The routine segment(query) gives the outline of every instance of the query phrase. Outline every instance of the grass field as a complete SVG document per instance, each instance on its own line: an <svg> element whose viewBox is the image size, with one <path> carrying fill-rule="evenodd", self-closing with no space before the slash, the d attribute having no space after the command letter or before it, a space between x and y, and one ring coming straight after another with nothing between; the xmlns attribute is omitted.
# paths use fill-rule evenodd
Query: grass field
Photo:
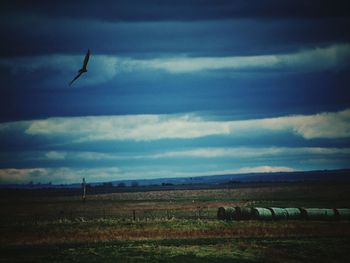
<svg viewBox="0 0 350 263"><path fill-rule="evenodd" d="M79 196L59 197L38 196L34 197L11 194L1 195L1 211L0 262L348 262L350 242L350 221L250 221L229 222L216 220L217 208L221 206L267 206L344 207L349 207L350 203L349 184L334 183L318 184L288 183L284 184L246 185L231 189L186 190L119 193L89 196L86 202L82 202Z"/></svg>

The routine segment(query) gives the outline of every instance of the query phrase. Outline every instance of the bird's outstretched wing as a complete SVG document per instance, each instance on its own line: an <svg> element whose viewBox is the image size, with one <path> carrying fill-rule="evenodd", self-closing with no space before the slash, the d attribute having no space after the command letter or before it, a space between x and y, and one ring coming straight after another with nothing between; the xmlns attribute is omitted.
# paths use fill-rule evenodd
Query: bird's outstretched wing
<svg viewBox="0 0 350 263"><path fill-rule="evenodd" d="M82 68L86 70L87 65L89 60L90 55L90 51L89 48L86 54L84 59Z"/></svg>
<svg viewBox="0 0 350 263"><path fill-rule="evenodd" d="M89 48L84 58L83 64L81 69L79 70L77 75L75 77L69 84L70 87L74 81L80 77L83 73L87 72L87 66L89 59L90 55L90 51Z"/></svg>
<svg viewBox="0 0 350 263"><path fill-rule="evenodd" d="M78 75L76 75L76 76L69 84L70 87L74 81L80 77L83 73L82 71L79 71Z"/></svg>

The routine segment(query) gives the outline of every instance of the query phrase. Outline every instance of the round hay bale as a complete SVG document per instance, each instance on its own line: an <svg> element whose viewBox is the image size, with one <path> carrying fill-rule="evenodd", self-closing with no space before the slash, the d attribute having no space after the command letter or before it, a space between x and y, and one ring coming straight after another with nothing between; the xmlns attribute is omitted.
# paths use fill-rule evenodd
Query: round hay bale
<svg viewBox="0 0 350 263"><path fill-rule="evenodd" d="M332 220L336 219L336 214L334 210L333 209L325 208L303 208L303 213L305 218L309 220Z"/></svg>
<svg viewBox="0 0 350 263"><path fill-rule="evenodd" d="M219 207L217 213L217 218L220 220L225 220L226 218L225 207Z"/></svg>
<svg viewBox="0 0 350 263"><path fill-rule="evenodd" d="M217 218L221 220L237 220L237 211L235 207L220 207L218 210L217 214Z"/></svg>
<svg viewBox="0 0 350 263"><path fill-rule="evenodd" d="M287 210L288 219L301 219L302 217L302 213L300 209L301 208L285 208L286 212Z"/></svg>
<svg viewBox="0 0 350 263"><path fill-rule="evenodd" d="M233 207L227 207L225 213L226 211L226 220L236 220L237 216L236 209Z"/></svg>
<svg viewBox="0 0 350 263"><path fill-rule="evenodd" d="M237 220L248 220L252 219L252 208L246 207L236 207Z"/></svg>
<svg viewBox="0 0 350 263"><path fill-rule="evenodd" d="M270 207L272 208L267 208L272 212L273 218L274 220L278 220L287 219L288 217L288 213L285 208Z"/></svg>
<svg viewBox="0 0 350 263"><path fill-rule="evenodd" d="M350 220L350 209L348 208L336 208L338 209L334 209L336 214L337 219L342 220Z"/></svg>
<svg viewBox="0 0 350 263"><path fill-rule="evenodd" d="M256 207L255 206L252 210L252 216L254 219L261 220L271 220L273 219L273 215L271 210L266 208Z"/></svg>

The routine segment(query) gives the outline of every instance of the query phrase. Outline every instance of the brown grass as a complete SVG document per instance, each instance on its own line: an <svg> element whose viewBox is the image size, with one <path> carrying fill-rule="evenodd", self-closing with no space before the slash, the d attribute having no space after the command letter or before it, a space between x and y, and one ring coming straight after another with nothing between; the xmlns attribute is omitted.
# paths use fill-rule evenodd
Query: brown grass
<svg viewBox="0 0 350 263"><path fill-rule="evenodd" d="M129 240L146 239L236 237L292 237L315 236L319 237L336 236L350 236L350 222L314 222L300 221L266 222L249 221L243 222L225 222L214 220L186 220L186 218L198 218L201 211L203 219L208 214L214 219L216 215L217 208L221 206L236 206L253 205L257 202L267 201L271 202L282 201L286 204L297 201L306 203L316 201L323 205L334 206L341 204L349 204L349 184L287 184L278 186L244 187L232 189L188 190L160 191L129 193L119 193L104 195L88 196L87 202L83 203L79 197L23 198L12 199L4 197L0 202L1 207L0 214L0 244L25 244L97 241ZM136 221L131 221L133 209L136 211ZM174 216L183 220L178 219L168 220Z"/></svg>
<svg viewBox="0 0 350 263"><path fill-rule="evenodd" d="M186 222L174 220L165 226L160 225L156 222L121 222L99 228L99 224L86 222L70 226L66 224L56 225L35 226L28 228L17 227L13 228L3 229L0 239L0 244L32 244L69 242L96 241L133 240L158 239L194 238L237 237L318 237L339 237L350 236L350 222L302 222L298 221L280 222L264 222L252 221L228 223L223 222L201 221L199 226L195 221L190 221Z"/></svg>

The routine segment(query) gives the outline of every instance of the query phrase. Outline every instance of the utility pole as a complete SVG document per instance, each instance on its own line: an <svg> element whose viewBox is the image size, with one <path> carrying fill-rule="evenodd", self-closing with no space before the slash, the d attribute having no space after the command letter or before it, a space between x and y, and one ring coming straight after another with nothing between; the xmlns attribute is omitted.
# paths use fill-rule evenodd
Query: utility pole
<svg viewBox="0 0 350 263"><path fill-rule="evenodd" d="M82 195L82 199L85 203L86 197L86 183L85 178L83 178L82 184L82 188L83 192Z"/></svg>

